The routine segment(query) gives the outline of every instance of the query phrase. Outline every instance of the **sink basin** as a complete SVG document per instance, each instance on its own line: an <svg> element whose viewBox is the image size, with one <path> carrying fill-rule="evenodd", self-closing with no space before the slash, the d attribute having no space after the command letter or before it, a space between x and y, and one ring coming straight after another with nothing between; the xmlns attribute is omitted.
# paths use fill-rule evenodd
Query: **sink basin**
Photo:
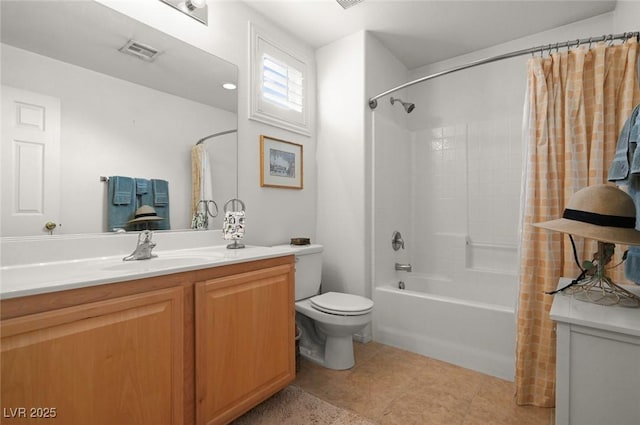
<svg viewBox="0 0 640 425"><path fill-rule="evenodd" d="M108 265L101 268L102 270L109 271L147 271L160 270L169 268L190 266L192 265L209 263L216 259L221 258L214 256L169 256L167 257L156 257L145 260L139 260L123 261L117 264Z"/></svg>

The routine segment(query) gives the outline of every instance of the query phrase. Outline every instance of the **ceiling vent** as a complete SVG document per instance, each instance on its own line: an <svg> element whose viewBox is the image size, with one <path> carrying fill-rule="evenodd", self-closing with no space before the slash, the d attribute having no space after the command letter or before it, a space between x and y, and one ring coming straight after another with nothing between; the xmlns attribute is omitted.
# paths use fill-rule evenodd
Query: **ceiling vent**
<svg viewBox="0 0 640 425"><path fill-rule="evenodd" d="M338 4L344 8L342 9L347 9L363 1L364 0L336 0Z"/></svg>
<svg viewBox="0 0 640 425"><path fill-rule="evenodd" d="M152 47L145 45L134 40L130 40L123 46L118 50L123 53L132 55L140 59L144 60L148 62L153 62L160 53L160 51Z"/></svg>

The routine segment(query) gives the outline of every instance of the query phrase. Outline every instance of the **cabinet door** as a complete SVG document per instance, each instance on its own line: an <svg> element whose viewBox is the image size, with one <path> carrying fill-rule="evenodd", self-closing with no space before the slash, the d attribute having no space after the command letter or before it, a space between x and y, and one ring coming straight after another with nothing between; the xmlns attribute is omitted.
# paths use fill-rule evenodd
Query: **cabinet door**
<svg viewBox="0 0 640 425"><path fill-rule="evenodd" d="M5 320L0 325L2 341L1 354L2 424L40 423L73 425L78 424L183 424L183 288L170 288Z"/></svg>
<svg viewBox="0 0 640 425"><path fill-rule="evenodd" d="M295 325L293 265L284 265L196 283L195 291L196 341L196 416L198 424L225 424L284 387L295 378L294 337Z"/></svg>

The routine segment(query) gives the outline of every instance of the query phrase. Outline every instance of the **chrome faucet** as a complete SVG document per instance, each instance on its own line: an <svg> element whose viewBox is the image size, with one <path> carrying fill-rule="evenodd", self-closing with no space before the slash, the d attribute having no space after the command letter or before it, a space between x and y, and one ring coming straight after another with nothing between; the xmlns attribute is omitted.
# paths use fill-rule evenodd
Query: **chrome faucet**
<svg viewBox="0 0 640 425"><path fill-rule="evenodd" d="M151 241L152 237L152 232L148 230L144 230L139 234L136 248L133 253L123 258L123 261L138 260L150 259L158 255L152 254L152 250L157 244Z"/></svg>
<svg viewBox="0 0 640 425"><path fill-rule="evenodd" d="M405 264L395 263L395 270L398 271L412 272L412 268L411 264Z"/></svg>

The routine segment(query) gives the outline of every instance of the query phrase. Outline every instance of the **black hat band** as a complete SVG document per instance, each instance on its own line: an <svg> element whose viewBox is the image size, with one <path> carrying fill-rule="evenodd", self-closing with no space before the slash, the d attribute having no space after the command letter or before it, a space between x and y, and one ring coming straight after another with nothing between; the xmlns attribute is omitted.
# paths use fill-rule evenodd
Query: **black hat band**
<svg viewBox="0 0 640 425"><path fill-rule="evenodd" d="M149 213L143 213L135 214L135 218L147 217L152 216L157 217L157 213L153 212Z"/></svg>
<svg viewBox="0 0 640 425"><path fill-rule="evenodd" d="M635 217L629 217L606 215L583 211L570 209L564 209L563 218L592 224L602 226L635 229L636 221Z"/></svg>

